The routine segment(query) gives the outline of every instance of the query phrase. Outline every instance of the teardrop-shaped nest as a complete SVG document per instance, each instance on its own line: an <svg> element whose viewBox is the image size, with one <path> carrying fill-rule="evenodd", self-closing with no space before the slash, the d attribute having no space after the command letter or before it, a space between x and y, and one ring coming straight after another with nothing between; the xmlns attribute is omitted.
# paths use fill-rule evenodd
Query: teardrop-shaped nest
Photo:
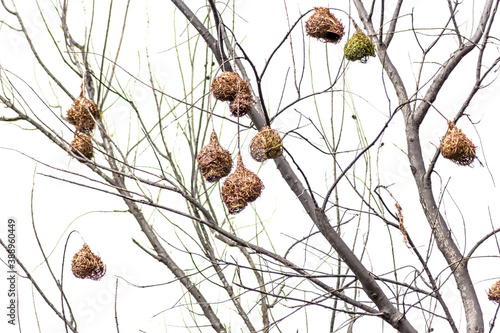
<svg viewBox="0 0 500 333"><path fill-rule="evenodd" d="M345 58L351 61L361 61L362 63L366 63L369 56L375 57L374 45L370 38L363 33L360 28L356 26L356 31L353 35L346 43L344 47L344 52Z"/></svg>
<svg viewBox="0 0 500 333"><path fill-rule="evenodd" d="M457 128L453 122L448 121L448 129L445 136L441 141L440 147L440 151L443 157L447 158L460 165L465 166L469 165L473 162L476 157L476 147L465 135L461 130Z"/></svg>
<svg viewBox="0 0 500 333"><path fill-rule="evenodd" d="M500 304L500 280L493 284L489 290L488 295L488 299L497 303Z"/></svg>
<svg viewBox="0 0 500 333"><path fill-rule="evenodd" d="M83 279L88 278L94 280L100 280L104 276L106 271L106 267L103 263L100 257L94 254L85 242L83 246L74 256L72 262L72 271L75 277Z"/></svg>
<svg viewBox="0 0 500 333"><path fill-rule="evenodd" d="M223 202L226 206L230 214L236 214L243 210L247 205L247 204L256 200L260 195L265 186L257 175L246 168L243 164L241 154L238 153L237 164L235 171L230 175L225 180L221 190Z"/></svg>
<svg viewBox="0 0 500 333"><path fill-rule="evenodd" d="M282 155L283 149L282 140L277 130L272 129L268 126L264 126L259 132L252 140L250 146L250 152L253 159L259 162L262 162L270 158L276 158Z"/></svg>
<svg viewBox="0 0 500 333"><path fill-rule="evenodd" d="M221 101L233 101L239 92L243 92L247 94L251 94L250 88L247 82L242 79L236 72L232 72L224 71L212 81L211 90L215 98Z"/></svg>
<svg viewBox="0 0 500 333"><path fill-rule="evenodd" d="M251 107L254 102L251 93L248 93L244 91L241 91L236 94L235 99L230 102L230 110L232 115L236 117L240 117L245 115L249 113L251 109Z"/></svg>
<svg viewBox="0 0 500 333"><path fill-rule="evenodd" d="M75 133L75 137L71 143L71 151L78 157L82 159L81 155L85 156L87 159L91 159L94 155L92 141L90 136L84 133Z"/></svg>
<svg viewBox="0 0 500 333"><path fill-rule="evenodd" d="M322 7L314 7L315 11L311 17L307 20L305 24L306 30L307 35L331 43L337 43L341 40L344 33L344 28L341 22L330 12L328 8Z"/></svg>
<svg viewBox="0 0 500 333"><path fill-rule="evenodd" d="M71 106L67 111L67 121L71 124L75 126L76 131L86 133L90 133L95 127L95 119L100 117L100 113L96 104L90 99L80 94L80 96L74 100Z"/></svg>
<svg viewBox="0 0 500 333"><path fill-rule="evenodd" d="M213 131L210 138L210 142L206 146L202 147L197 157L198 165L205 179L209 182L215 182L229 174L231 170L233 161L230 153L221 146L216 135L215 131Z"/></svg>

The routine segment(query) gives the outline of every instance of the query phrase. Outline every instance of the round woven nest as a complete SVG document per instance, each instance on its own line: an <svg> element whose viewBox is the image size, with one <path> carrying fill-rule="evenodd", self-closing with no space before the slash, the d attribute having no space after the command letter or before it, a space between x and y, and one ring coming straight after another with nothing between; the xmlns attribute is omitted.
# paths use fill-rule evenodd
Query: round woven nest
<svg viewBox="0 0 500 333"><path fill-rule="evenodd" d="M245 115L249 113L251 109L251 107L254 102L251 93L248 93L244 91L241 91L236 94L235 99L230 102L230 110L232 115L236 117L240 117Z"/></svg>
<svg viewBox="0 0 500 333"><path fill-rule="evenodd" d="M309 18L305 23L306 31L307 35L324 41L330 43L337 43L341 40L344 33L344 28L341 22L330 12L328 8L322 7L315 7L315 12Z"/></svg>
<svg viewBox="0 0 500 333"><path fill-rule="evenodd" d="M71 143L71 151L78 157L76 158L81 158L81 155L85 156L88 159L92 159L93 155L94 155L92 142L91 138L88 134L82 133L75 133L75 137Z"/></svg>
<svg viewBox="0 0 500 333"><path fill-rule="evenodd" d="M75 126L76 131L86 133L90 133L95 127L95 119L100 117L100 113L96 104L89 98L85 97L81 94L78 98L75 99L70 107L67 111L67 116L66 118L69 123Z"/></svg>
<svg viewBox="0 0 500 333"><path fill-rule="evenodd" d="M215 182L228 175L231 170L233 161L230 153L221 146L216 135L215 131L213 131L210 138L210 142L206 146L202 147L197 157L197 163L205 179L209 182Z"/></svg>
<svg viewBox="0 0 500 333"><path fill-rule="evenodd" d="M500 280L494 283L489 290L488 295L488 299L497 303L500 304Z"/></svg>
<svg viewBox="0 0 500 333"><path fill-rule="evenodd" d="M251 91L249 86L247 82L242 79L236 72L232 72L224 71L212 81L211 90L215 98L221 101L233 101L238 93L241 92L251 95Z"/></svg>
<svg viewBox="0 0 500 333"><path fill-rule="evenodd" d="M255 201L260 195L265 186L257 175L246 168L243 164L241 154L238 153L236 170L230 175L225 180L221 190L222 198L230 214L236 214L242 211L246 207L248 203Z"/></svg>
<svg viewBox="0 0 500 333"><path fill-rule="evenodd" d="M250 152L253 159L259 162L262 162L268 159L272 158L276 158L282 155L283 149L282 141L277 130L272 129L268 126L264 126L259 132L252 140L250 146Z"/></svg>
<svg viewBox="0 0 500 333"><path fill-rule="evenodd" d="M106 268L102 261L100 257L96 255L90 250L89 246L85 243L81 249L74 255L71 268L73 273L75 277L83 279L88 278L96 281L101 279L105 274Z"/></svg>
<svg viewBox="0 0 500 333"><path fill-rule="evenodd" d="M370 38L369 38L362 32L360 28L356 26L356 31L353 35L346 43L344 47L344 52L345 58L351 61L361 61L362 63L366 63L369 56L375 57L374 46Z"/></svg>
<svg viewBox="0 0 500 333"><path fill-rule="evenodd" d="M460 165L465 166L469 165L473 162L476 157L476 147L454 123L448 120L448 129L444 138L441 140L440 149L442 156Z"/></svg>

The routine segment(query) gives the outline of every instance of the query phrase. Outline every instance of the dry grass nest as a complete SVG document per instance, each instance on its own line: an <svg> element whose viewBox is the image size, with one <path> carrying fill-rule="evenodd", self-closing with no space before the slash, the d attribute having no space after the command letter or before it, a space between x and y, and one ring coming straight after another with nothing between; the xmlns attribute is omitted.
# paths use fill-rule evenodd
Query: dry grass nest
<svg viewBox="0 0 500 333"><path fill-rule="evenodd" d="M254 102L251 93L243 92L245 91L241 91L236 94L235 99L230 102L230 110L232 115L236 117L240 117L245 115L249 113L251 109L251 107Z"/></svg>
<svg viewBox="0 0 500 333"><path fill-rule="evenodd" d="M344 47L344 52L345 58L351 61L361 61L362 63L366 63L369 56L375 57L374 45L371 40L362 32L360 28L356 26L356 31L350 39L346 43Z"/></svg>
<svg viewBox="0 0 500 333"><path fill-rule="evenodd" d="M92 141L90 136L84 133L75 133L75 137L71 143L71 150L76 156L81 158L81 155L85 156L87 159L91 159L93 156L93 148Z"/></svg>
<svg viewBox="0 0 500 333"><path fill-rule="evenodd" d="M249 86L247 82L242 79L236 72L232 72L224 71L212 81L211 90L215 98L221 101L233 101L240 92L251 95L251 91Z"/></svg>
<svg viewBox="0 0 500 333"><path fill-rule="evenodd" d="M270 158L276 158L282 155L283 149L282 141L277 130L272 129L268 126L264 126L259 132L252 140L250 146L250 152L253 159L259 162L265 161Z"/></svg>
<svg viewBox="0 0 500 333"><path fill-rule="evenodd" d="M67 111L67 121L71 124L75 126L76 131L86 133L90 133L95 127L95 119L100 117L100 113L96 104L90 99L85 97L81 94L78 98L75 99L70 107Z"/></svg>
<svg viewBox="0 0 500 333"><path fill-rule="evenodd" d="M260 195L265 186L257 175L246 168L243 164L241 154L238 153L237 164L235 171L227 177L221 189L223 201L227 208L230 214L236 214L243 210L247 205L247 204L256 200Z"/></svg>
<svg viewBox="0 0 500 333"><path fill-rule="evenodd" d="M500 280L493 284L489 290L488 295L488 299L495 302L500 304Z"/></svg>
<svg viewBox="0 0 500 333"><path fill-rule="evenodd" d="M89 246L85 243L81 249L74 255L72 262L72 271L75 277L83 279L88 278L94 280L100 280L105 274L106 268L102 261L100 257L96 255L90 250Z"/></svg>
<svg viewBox="0 0 500 333"><path fill-rule="evenodd" d="M476 156L476 147L465 135L461 130L457 128L453 122L448 121L448 129L445 136L441 141L440 147L440 151L443 157L447 158L460 165L465 166L470 165L474 160Z"/></svg>
<svg viewBox="0 0 500 333"><path fill-rule="evenodd" d="M344 28L341 22L330 12L328 8L322 7L315 7L315 12L309 18L305 23L306 31L307 35L319 39L323 40L330 43L338 43L342 38L344 34Z"/></svg>
<svg viewBox="0 0 500 333"><path fill-rule="evenodd" d="M215 182L229 174L231 170L233 161L230 153L221 146L216 135L215 131L213 131L210 138L210 142L206 146L202 147L197 157L198 165L205 179L209 182Z"/></svg>

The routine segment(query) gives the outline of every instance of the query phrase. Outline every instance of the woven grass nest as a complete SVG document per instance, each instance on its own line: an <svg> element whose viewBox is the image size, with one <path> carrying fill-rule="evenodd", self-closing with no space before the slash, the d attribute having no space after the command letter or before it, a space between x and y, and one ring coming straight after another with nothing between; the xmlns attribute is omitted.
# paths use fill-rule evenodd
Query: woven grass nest
<svg viewBox="0 0 500 333"><path fill-rule="evenodd" d="M233 101L238 93L241 92L248 94L252 94L250 88L247 82L242 79L236 72L232 72L224 71L212 81L211 90L215 98L221 101Z"/></svg>
<svg viewBox="0 0 500 333"><path fill-rule="evenodd" d="M443 157L447 158L460 165L465 166L470 165L474 160L476 156L476 147L465 135L461 130L457 128L453 122L448 121L448 129L445 136L441 141L440 147L440 151Z"/></svg>
<svg viewBox="0 0 500 333"><path fill-rule="evenodd" d="M282 155L283 149L282 141L277 130L272 129L268 126L264 126L259 132L252 140L250 146L250 153L254 160L261 162L271 158L276 158Z"/></svg>
<svg viewBox="0 0 500 333"><path fill-rule="evenodd" d="M374 45L370 39L365 35L357 25L355 25L356 31L350 39L346 43L344 47L344 52L345 58L351 61L361 61L362 63L366 63L369 56L375 57Z"/></svg>
<svg viewBox="0 0 500 333"><path fill-rule="evenodd" d="M488 295L488 299L495 302L500 304L500 280L493 284L489 290Z"/></svg>
<svg viewBox="0 0 500 333"><path fill-rule="evenodd" d="M90 133L95 127L95 119L101 116L100 115L97 105L90 99L85 96L84 98L83 93L75 99L70 107L67 111L67 121L71 124L75 126L76 131L86 133Z"/></svg>
<svg viewBox="0 0 500 333"><path fill-rule="evenodd" d="M205 179L209 182L215 182L229 174L231 170L233 161L230 153L221 146L216 135L215 131L213 131L210 138L210 142L206 146L202 147L197 157L198 165Z"/></svg>
<svg viewBox="0 0 500 333"><path fill-rule="evenodd" d="M252 96L252 94L245 91L241 91L236 94L235 99L230 102L230 110L232 115L236 117L240 117L246 115L251 109L251 107L254 102Z"/></svg>
<svg viewBox="0 0 500 333"><path fill-rule="evenodd" d="M236 214L242 211L246 207L248 203L255 201L260 195L265 186L257 175L246 168L243 164L241 154L238 153L236 170L230 175L225 180L221 190L223 201L227 208L230 214Z"/></svg>
<svg viewBox="0 0 500 333"><path fill-rule="evenodd" d="M71 150L77 157L81 157L81 155L85 156L87 159L91 159L93 156L93 148L92 141L90 136L84 133L75 133L75 137L71 143Z"/></svg>
<svg viewBox="0 0 500 333"><path fill-rule="evenodd" d="M315 11L311 17L307 20L305 24L306 30L307 35L331 43L337 43L341 40L344 33L344 28L341 22L330 12L328 8L322 7L314 7Z"/></svg>
<svg viewBox="0 0 500 333"><path fill-rule="evenodd" d="M94 280L100 280L105 274L106 268L102 261L100 257L96 255L90 250L89 246L85 243L81 249L74 255L72 262L72 271L75 277L83 279L88 278Z"/></svg>

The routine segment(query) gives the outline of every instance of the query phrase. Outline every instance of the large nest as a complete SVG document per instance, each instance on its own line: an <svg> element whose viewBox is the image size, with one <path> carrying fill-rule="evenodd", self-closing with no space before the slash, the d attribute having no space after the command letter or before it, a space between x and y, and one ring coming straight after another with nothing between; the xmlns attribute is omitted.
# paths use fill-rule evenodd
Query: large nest
<svg viewBox="0 0 500 333"><path fill-rule="evenodd" d="M97 106L90 98L84 97L82 93L78 98L75 99L70 107L67 111L67 121L71 124L75 126L77 132L90 133L95 127L95 119L101 116Z"/></svg>
<svg viewBox="0 0 500 333"><path fill-rule="evenodd" d="M215 98L221 101L233 101L239 92L243 92L247 94L251 94L250 88L247 82L242 79L236 72L232 72L224 71L212 81L211 88L212 92Z"/></svg>
<svg viewBox="0 0 500 333"><path fill-rule="evenodd" d="M238 153L237 164L235 171L230 175L225 180L221 190L223 201L227 208L230 214L236 214L243 210L247 205L247 204L256 200L260 195L264 187L263 183L257 175L246 168L243 164L241 154Z"/></svg>
<svg viewBox="0 0 500 333"><path fill-rule="evenodd" d="M90 136L84 133L75 133L75 137L71 143L71 150L76 156L81 158L81 155L85 156L87 159L91 159L93 156L93 148L92 141Z"/></svg>
<svg viewBox="0 0 500 333"><path fill-rule="evenodd" d="M268 126L264 126L259 132L252 140L250 146L250 152L253 159L259 162L265 161L270 158L276 158L282 155L283 149L282 141L277 130L272 129Z"/></svg>
<svg viewBox="0 0 500 333"><path fill-rule="evenodd" d="M251 107L254 102L252 96L252 94L245 91L241 91L236 94L236 95L234 99L230 102L230 110L232 115L236 117L240 117L246 115L251 109Z"/></svg>
<svg viewBox="0 0 500 333"><path fill-rule="evenodd" d="M202 147L197 157L198 165L205 179L209 182L215 182L229 174L232 167L232 159L231 154L220 145L215 131L213 131L210 138L210 142L206 146Z"/></svg>
<svg viewBox="0 0 500 333"><path fill-rule="evenodd" d="M345 58L351 61L356 61L360 60L363 64L367 61L369 56L375 57L374 46L370 38L363 33L360 28L356 26L356 31L353 35L346 43L344 47L344 52Z"/></svg>
<svg viewBox="0 0 500 333"><path fill-rule="evenodd" d="M493 284L489 290L488 295L488 299L495 302L500 304L500 280Z"/></svg>
<svg viewBox="0 0 500 333"><path fill-rule="evenodd" d="M83 279L88 278L94 280L100 280L105 274L106 268L102 261L100 257L96 255L90 250L89 246L85 243L81 249L74 255L72 262L72 271L75 277Z"/></svg>
<svg viewBox="0 0 500 333"><path fill-rule="evenodd" d="M447 158L460 165L465 166L470 165L474 160L476 156L476 147L465 135L461 130L457 128L453 122L448 121L448 129L444 138L441 140L440 151L443 157Z"/></svg>
<svg viewBox="0 0 500 333"><path fill-rule="evenodd" d="M344 33L344 28L341 22L330 12L328 8L322 7L314 7L315 11L311 17L307 20L305 24L306 30L307 35L319 39L323 40L330 43L338 43L341 39Z"/></svg>

